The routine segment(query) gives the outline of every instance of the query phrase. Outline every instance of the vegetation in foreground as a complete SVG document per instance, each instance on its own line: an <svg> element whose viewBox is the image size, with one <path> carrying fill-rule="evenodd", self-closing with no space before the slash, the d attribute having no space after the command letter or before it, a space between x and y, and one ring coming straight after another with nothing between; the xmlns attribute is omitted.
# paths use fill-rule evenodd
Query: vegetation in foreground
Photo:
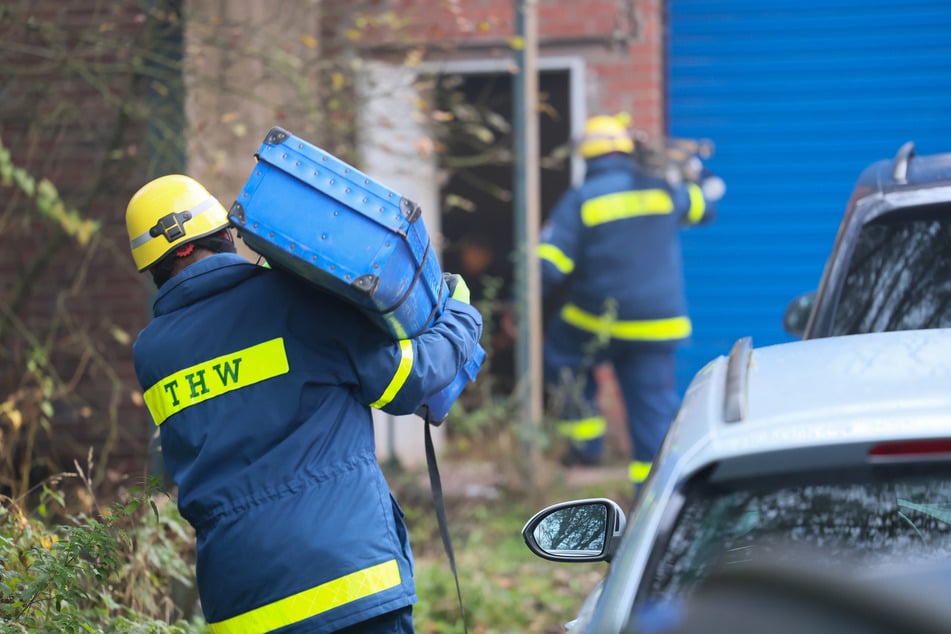
<svg viewBox="0 0 951 634"><path fill-rule="evenodd" d="M538 558L527 549L521 536L522 525L539 509L551 503L585 497L610 497L623 506L627 505L630 485L621 479L575 488L558 482L546 489L543 495L529 495L513 491L502 492L496 499L447 499L447 512L468 630L471 634L564 633L564 624L574 618L584 598L607 571L607 563L562 564ZM440 540L435 514L430 504L406 509L416 556L417 589L420 601L414 612L417 631L423 634L459 633L463 631L454 580L447 555ZM529 498L542 498L542 502L532 502Z"/></svg>
<svg viewBox="0 0 951 634"><path fill-rule="evenodd" d="M0 498L0 633L126 632L183 634L208 632L198 606L193 573L194 536L178 513L173 501L157 488L158 482L127 490L108 506L101 506L91 492L83 469L48 480L27 499ZM611 481L574 489L556 481L542 495L490 487L494 494L469 497L448 492L445 502L468 631L473 634L559 633L606 570L606 564L558 564L535 557L526 548L519 533L526 520L540 507L556 501L587 496L609 496L624 504L626 482ZM415 551L419 602L414 613L418 633L426 634L464 631L454 577L439 532L431 491L425 473L402 472L394 477L394 486L406 512Z"/></svg>

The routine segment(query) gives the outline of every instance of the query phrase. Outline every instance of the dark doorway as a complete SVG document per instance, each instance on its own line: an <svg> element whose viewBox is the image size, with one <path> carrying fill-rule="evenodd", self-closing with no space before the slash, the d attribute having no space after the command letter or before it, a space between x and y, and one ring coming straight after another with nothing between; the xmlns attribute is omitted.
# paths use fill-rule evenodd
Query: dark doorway
<svg viewBox="0 0 951 634"><path fill-rule="evenodd" d="M515 219L513 203L514 169L512 162L513 76L508 73L442 75L439 82L438 101L440 109L454 114L442 133L445 157L439 168L444 177L440 192L444 271L461 272L470 286L473 301L490 302L491 308L482 310L492 334L489 370L498 392L510 390L514 382L514 343L505 335L501 320L512 301L517 251L515 243ZM539 72L539 125L541 164L541 209L544 218L571 183L570 143L571 139L570 72L565 69Z"/></svg>

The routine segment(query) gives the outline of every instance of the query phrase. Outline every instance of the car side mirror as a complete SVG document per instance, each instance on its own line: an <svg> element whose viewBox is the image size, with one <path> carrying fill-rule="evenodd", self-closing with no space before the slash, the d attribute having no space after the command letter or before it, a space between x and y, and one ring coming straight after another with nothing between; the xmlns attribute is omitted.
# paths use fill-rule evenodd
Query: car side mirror
<svg viewBox="0 0 951 634"><path fill-rule="evenodd" d="M789 334L800 338L804 335L806 326L816 300L816 291L810 291L794 298L787 306L783 319L783 328Z"/></svg>
<svg viewBox="0 0 951 634"><path fill-rule="evenodd" d="M610 561L615 551L626 524L626 518L620 506L611 500L604 498L593 498L559 503L542 509L529 520L521 531L528 548L540 557L554 561L575 562Z"/></svg>

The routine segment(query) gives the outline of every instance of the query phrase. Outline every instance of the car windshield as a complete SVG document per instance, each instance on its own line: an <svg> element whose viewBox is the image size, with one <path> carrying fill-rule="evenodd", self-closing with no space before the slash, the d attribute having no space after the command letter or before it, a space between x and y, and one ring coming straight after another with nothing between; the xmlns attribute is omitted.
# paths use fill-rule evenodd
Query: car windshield
<svg viewBox="0 0 951 634"><path fill-rule="evenodd" d="M782 561L784 557L796 557L804 551L825 553L823 560L838 567L846 563L870 574L893 565L903 566L951 557L951 470L908 468L896 472L892 467L884 476L880 470L870 477L868 470L852 473L839 471L796 483L782 482L764 483L753 478L726 486L706 484L686 487L683 504L668 539L658 542L637 601L641 606L684 595L716 566L735 565L756 561Z"/></svg>
<svg viewBox="0 0 951 634"><path fill-rule="evenodd" d="M927 207L919 213L904 211L887 215L864 226L857 239L843 284L831 332L835 335L951 326L951 214L945 206L942 215Z"/></svg>

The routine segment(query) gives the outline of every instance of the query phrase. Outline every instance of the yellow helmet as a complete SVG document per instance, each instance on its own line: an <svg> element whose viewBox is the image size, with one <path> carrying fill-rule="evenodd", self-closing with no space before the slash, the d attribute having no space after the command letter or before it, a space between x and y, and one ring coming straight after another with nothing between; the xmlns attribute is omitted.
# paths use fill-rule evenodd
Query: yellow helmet
<svg viewBox="0 0 951 634"><path fill-rule="evenodd" d="M591 118L586 121L581 140L578 147L578 151L583 158L588 159L614 152L633 153L634 149L634 141L627 127L628 119L625 115L611 116L600 115Z"/></svg>
<svg viewBox="0 0 951 634"><path fill-rule="evenodd" d="M215 233L230 225L225 208L199 183L190 177L182 175L167 175L151 181L138 190L130 200L126 213L126 222L132 256L139 271L145 271L164 257L178 246Z"/></svg>

